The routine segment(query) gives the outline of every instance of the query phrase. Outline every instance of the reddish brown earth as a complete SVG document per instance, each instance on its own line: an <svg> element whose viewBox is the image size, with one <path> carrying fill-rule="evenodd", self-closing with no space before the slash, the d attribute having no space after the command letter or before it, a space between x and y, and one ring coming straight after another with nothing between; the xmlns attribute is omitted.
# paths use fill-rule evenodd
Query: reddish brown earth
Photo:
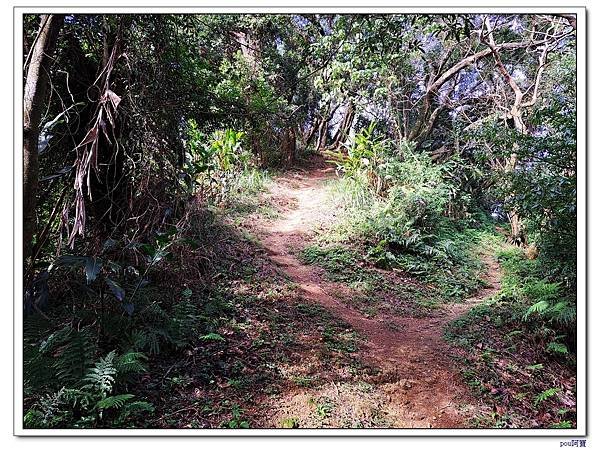
<svg viewBox="0 0 600 450"><path fill-rule="evenodd" d="M274 220L260 220L253 228L271 259L297 285L303 300L316 303L326 308L335 317L345 322L363 338L358 357L363 363L375 368L377 374L371 381L377 390L366 395L358 395L353 387L345 385L342 390L336 383L320 388L326 394L334 394L349 404L350 414L367 414L362 410L377 407L385 418L385 426L397 428L461 428L466 426L466 420L484 406L480 400L473 398L462 381L458 370L449 356L451 352L442 336L444 324L463 314L475 304L499 288L499 269L496 262L489 260L488 287L463 303L446 306L438 316L422 318L394 316L387 314L371 318L346 305L338 292L344 292L344 287L324 279L317 268L302 263L295 255L310 242L316 228L325 226L336 218L336 212L327 202L326 181L336 176L334 170L318 160L310 167L286 174L276 179L271 191L272 200L280 207L280 216ZM285 417L302 417L307 403L319 393L300 388L272 400L269 410L273 413L265 425L278 426Z"/></svg>

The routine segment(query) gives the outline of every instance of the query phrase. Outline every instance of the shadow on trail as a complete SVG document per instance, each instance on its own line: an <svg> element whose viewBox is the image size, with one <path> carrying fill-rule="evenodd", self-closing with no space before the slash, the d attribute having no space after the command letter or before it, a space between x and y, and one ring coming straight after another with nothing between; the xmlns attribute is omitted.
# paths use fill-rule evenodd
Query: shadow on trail
<svg viewBox="0 0 600 450"><path fill-rule="evenodd" d="M214 265L203 270L210 282L204 291L192 287L202 312L210 321L208 330L222 336L224 341L203 342L181 354L162 357L152 369L151 379L158 380L152 389L159 396L152 401L159 407L156 426L168 427L173 425L196 428L231 427L274 428L280 427L325 428L461 428L479 403L470 395L451 359L449 347L442 338L444 324L466 311L467 306L452 305L435 317L415 317L388 313L370 317L348 305L350 293L342 283L326 280L318 268L302 263L295 255L312 240L314 227L326 227L336 220L337 211L327 200L326 182L335 176L335 171L321 159L313 159L308 166L291 170L276 178L266 199L270 206L276 205L279 210L277 217L249 213L241 223L229 223L218 217L198 217L196 234L219 237L206 241L200 253L211 256ZM473 302L492 292L484 291Z"/></svg>

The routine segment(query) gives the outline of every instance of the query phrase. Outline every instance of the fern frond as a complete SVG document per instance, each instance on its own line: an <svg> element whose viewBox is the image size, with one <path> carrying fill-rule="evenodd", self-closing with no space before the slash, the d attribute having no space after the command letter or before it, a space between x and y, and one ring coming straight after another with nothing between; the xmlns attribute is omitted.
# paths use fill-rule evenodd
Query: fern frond
<svg viewBox="0 0 600 450"><path fill-rule="evenodd" d="M145 372L147 370L144 363L148 358L144 353L140 352L128 352L116 358L114 362L114 365L119 375L132 374Z"/></svg>
<svg viewBox="0 0 600 450"><path fill-rule="evenodd" d="M65 343L68 339L70 335L73 331L73 328L69 325L54 332L47 337L46 340L42 341L39 347L40 353L49 353L56 349L59 346Z"/></svg>
<svg viewBox="0 0 600 450"><path fill-rule="evenodd" d="M560 390L557 388L551 388L544 391L537 396L534 400L534 405L537 406L542 402L557 394Z"/></svg>
<svg viewBox="0 0 600 450"><path fill-rule="evenodd" d="M65 389L61 389L61 390L64 403L68 404L70 409L73 409L77 407L85 411L92 407L95 401L94 398L94 394L83 389Z"/></svg>
<svg viewBox="0 0 600 450"><path fill-rule="evenodd" d="M200 337L201 340L206 341L211 341L224 342L225 340L225 338L219 334L215 333L210 333Z"/></svg>
<svg viewBox="0 0 600 450"><path fill-rule="evenodd" d="M65 343L55 352L54 365L57 379L63 383L69 385L74 385L80 380L92 363L93 357L96 350L96 345L89 330L85 329L79 331L73 330L69 333Z"/></svg>
<svg viewBox="0 0 600 450"><path fill-rule="evenodd" d="M29 346L24 346L24 353L23 369L24 381L24 386L26 390L30 390L34 392L46 390L49 387L53 386L56 376L53 366L53 362L52 358L40 353L37 347Z"/></svg>
<svg viewBox="0 0 600 450"><path fill-rule="evenodd" d="M134 350L140 350L144 348L146 340L146 331L139 329L134 329L126 338L125 345Z"/></svg>
<svg viewBox="0 0 600 450"><path fill-rule="evenodd" d="M156 328L152 328L145 331L140 335L139 334L138 348L146 350L152 355L158 355L160 352L161 346L160 348L161 341L168 342L171 340L168 334L164 329Z"/></svg>
<svg viewBox="0 0 600 450"><path fill-rule="evenodd" d="M195 304L188 300L184 300L176 304L173 308L173 314L168 329L172 340L176 345L181 347L187 345L191 339L196 333L199 323L199 313L198 308Z"/></svg>
<svg viewBox="0 0 600 450"><path fill-rule="evenodd" d="M124 422L128 417L133 416L139 415L143 413L152 413L155 409L151 403L143 401L134 401L126 403L122 409L119 417L118 422Z"/></svg>
<svg viewBox="0 0 600 450"><path fill-rule="evenodd" d="M564 326L569 326L574 324L576 320L576 307L572 304L566 301L560 301L554 305L548 310L548 314L552 322L557 323Z"/></svg>
<svg viewBox="0 0 600 450"><path fill-rule="evenodd" d="M84 378L84 382L88 383L84 387L98 390L105 394L111 393L115 380L115 376L117 373L114 363L116 353L113 349L106 357L100 359L95 365L95 366L88 371Z"/></svg>
<svg viewBox="0 0 600 450"><path fill-rule="evenodd" d="M62 389L57 392L40 397L36 403L24 416L24 426L27 428L51 428L57 426L66 415L64 409L64 404L67 400L65 396L65 390Z"/></svg>
<svg viewBox="0 0 600 450"><path fill-rule="evenodd" d="M125 410L128 414L136 413L141 412L150 412L154 411L154 407L150 402L140 401L134 401L136 402L131 402L126 405Z"/></svg>
<svg viewBox="0 0 600 450"><path fill-rule="evenodd" d="M568 353L568 349L566 345L565 344L554 341L552 341L547 345L546 350L553 353L563 354L567 354Z"/></svg>
<svg viewBox="0 0 600 450"><path fill-rule="evenodd" d="M120 394L113 396L107 397L101 400L96 403L96 407L99 409L119 409L123 407L130 399L134 398L134 394Z"/></svg>
<svg viewBox="0 0 600 450"><path fill-rule="evenodd" d="M541 314L549 308L549 304L547 301L543 300L536 303L535 303L528 308L526 312L523 316L523 320L528 320L531 315L534 314Z"/></svg>
<svg viewBox="0 0 600 450"><path fill-rule="evenodd" d="M24 342L30 344L39 343L48 333L50 326L49 321L40 314L34 314L26 317L23 322L23 338Z"/></svg>

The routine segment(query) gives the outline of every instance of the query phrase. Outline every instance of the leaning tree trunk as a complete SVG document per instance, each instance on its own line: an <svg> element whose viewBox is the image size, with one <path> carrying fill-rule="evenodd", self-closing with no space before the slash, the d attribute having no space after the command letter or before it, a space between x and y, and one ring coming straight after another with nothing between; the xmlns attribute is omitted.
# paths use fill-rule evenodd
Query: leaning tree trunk
<svg viewBox="0 0 600 450"><path fill-rule="evenodd" d="M58 33L63 21L63 15L41 15L40 25L37 38L31 53L24 89L23 120L23 254L25 262L31 255L33 238L35 227L35 213L37 202L38 173L39 169L38 160L38 144L40 123L44 100L46 96L48 81L49 63L56 44Z"/></svg>
<svg viewBox="0 0 600 450"><path fill-rule="evenodd" d="M320 152L326 145L327 125L327 121L324 119L322 119L319 124L318 130L317 133L317 141L315 147L317 152Z"/></svg>
<svg viewBox="0 0 600 450"><path fill-rule="evenodd" d="M329 148L332 150L337 150L340 146L347 138L353 123L355 115L355 107L353 102L351 101L348 106L345 112L341 123L335 135L334 134L333 142Z"/></svg>

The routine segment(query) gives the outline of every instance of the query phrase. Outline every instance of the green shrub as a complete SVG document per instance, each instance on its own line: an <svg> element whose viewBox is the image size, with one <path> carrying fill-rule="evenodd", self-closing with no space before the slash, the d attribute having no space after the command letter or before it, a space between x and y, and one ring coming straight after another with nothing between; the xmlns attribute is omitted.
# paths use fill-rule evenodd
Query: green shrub
<svg viewBox="0 0 600 450"><path fill-rule="evenodd" d="M353 178L365 182L378 193L382 192L385 188L385 180L381 175L381 168L385 163L385 157L389 152L389 140L375 136L375 130L376 122L372 122L369 126L358 131L352 140L351 145L346 148L346 151L327 151L325 155L329 156L330 160L336 163L339 171L343 173L345 177Z"/></svg>
<svg viewBox="0 0 600 450"><path fill-rule="evenodd" d="M243 132L231 129L219 130L214 131L210 137L200 131L195 120L191 119L187 121L186 131L187 135L184 171L182 182L189 194L199 194L205 201L219 203L223 202L240 187L240 175L250 170L251 155L242 146L245 135Z"/></svg>
<svg viewBox="0 0 600 450"><path fill-rule="evenodd" d="M380 267L387 268L398 267L412 274L437 284L446 298L461 298L481 286L476 275L481 268L475 250L482 240L490 239L489 225L481 215L471 214L472 218L460 220L447 218L450 210L464 209L465 205L455 206L457 188L456 181L451 174L454 161L450 160L442 164L434 163L428 154L416 152L413 142L400 141L394 148L389 141L375 138L372 125L357 134L347 153L331 154L344 176L330 185L330 190L337 205L344 206L344 218L334 231L332 240L347 241L361 241L366 245L368 258ZM472 226L483 226L484 232L478 234Z"/></svg>

